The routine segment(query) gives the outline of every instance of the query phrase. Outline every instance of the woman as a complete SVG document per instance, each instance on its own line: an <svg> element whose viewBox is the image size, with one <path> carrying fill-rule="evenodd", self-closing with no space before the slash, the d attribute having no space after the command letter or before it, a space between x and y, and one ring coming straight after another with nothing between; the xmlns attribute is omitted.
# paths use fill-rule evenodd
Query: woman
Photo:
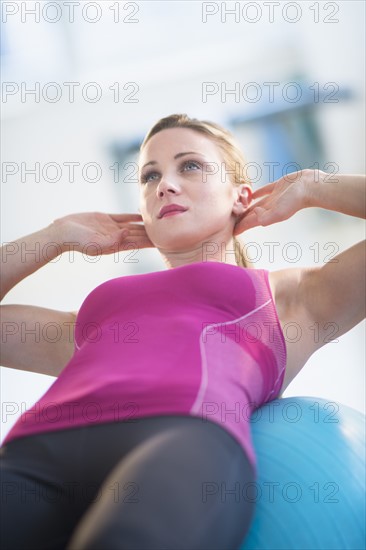
<svg viewBox="0 0 366 550"><path fill-rule="evenodd" d="M287 176L254 191L242 174L245 162L232 136L218 125L174 114L157 122L141 144L139 163L140 214L79 213L57 219L47 227L4 248L2 298L17 283L69 248L79 251L92 242L97 253L110 254L132 243L135 248L157 247L167 266L165 271L115 278L97 287L87 296L78 312L66 312L21 305L2 305L3 366L59 377L40 400L17 421L0 448L3 503L1 534L3 548L132 549L238 549L249 529L254 510L254 499L242 497L256 478L256 459L250 436L249 418L254 409L280 395L315 351L324 345L328 321L338 324L337 338L351 329L365 317L364 241L339 254L336 260L319 267L286 269L275 272L250 268L235 236L256 225L265 226L285 220L304 207L319 207L365 218L365 176L338 175L331 179L325 172L308 170ZM33 322L40 327L57 326L60 338L25 339L13 328ZM54 253L21 262L20 249L39 243L40 249L52 241ZM289 321L298 323L302 337L296 342L285 342L282 329ZM320 333L315 342L311 326L318 323Z"/></svg>

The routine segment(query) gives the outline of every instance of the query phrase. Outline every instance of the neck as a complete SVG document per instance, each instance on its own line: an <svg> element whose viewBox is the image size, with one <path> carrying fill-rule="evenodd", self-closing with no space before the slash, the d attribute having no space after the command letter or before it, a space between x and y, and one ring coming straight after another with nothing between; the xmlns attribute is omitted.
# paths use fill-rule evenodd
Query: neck
<svg viewBox="0 0 366 550"><path fill-rule="evenodd" d="M239 254L240 251L237 243L235 248L233 237L227 242L218 243L211 240L200 243L196 247L180 251L167 251L159 248L159 251L167 268L170 269L183 265L200 262L220 262L233 265L237 265L235 253Z"/></svg>

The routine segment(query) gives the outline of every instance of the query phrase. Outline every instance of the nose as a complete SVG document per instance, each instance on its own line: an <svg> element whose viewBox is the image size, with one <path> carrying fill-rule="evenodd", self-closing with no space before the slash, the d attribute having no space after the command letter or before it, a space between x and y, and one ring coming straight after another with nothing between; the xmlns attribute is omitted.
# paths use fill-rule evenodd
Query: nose
<svg viewBox="0 0 366 550"><path fill-rule="evenodd" d="M172 181L170 177L169 180L166 177L162 178L157 186L156 191L158 197L162 197L166 194L174 194L179 193L179 187L175 184Z"/></svg>

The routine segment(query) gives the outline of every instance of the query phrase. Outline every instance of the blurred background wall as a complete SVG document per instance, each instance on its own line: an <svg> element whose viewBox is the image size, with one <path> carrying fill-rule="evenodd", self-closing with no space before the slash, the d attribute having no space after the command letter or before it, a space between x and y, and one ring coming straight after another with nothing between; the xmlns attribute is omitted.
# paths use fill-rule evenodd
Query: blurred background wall
<svg viewBox="0 0 366 550"><path fill-rule="evenodd" d="M2 2L1 33L2 91L1 104L2 132L1 244L23 237L68 214L81 211L136 212L138 208L137 182L134 168L138 146L148 129L161 117L181 112L193 117L215 121L230 129L243 147L254 189L298 168L311 167L338 173L365 173L365 3L360 1L316 2L176 2L58 1L48 2ZM303 210L284 223L254 228L239 237L255 267L271 270L324 263L343 250L365 238L365 221L316 208ZM140 250L129 262L124 254L98 257L65 254L15 286L2 303L23 303L64 310L77 310L89 292L105 280L122 275L165 269L157 250ZM284 397L299 395L316 396L344 403L365 413L365 322L316 352L285 392ZM18 417L46 391L55 378L0 367L2 408L1 441Z"/></svg>

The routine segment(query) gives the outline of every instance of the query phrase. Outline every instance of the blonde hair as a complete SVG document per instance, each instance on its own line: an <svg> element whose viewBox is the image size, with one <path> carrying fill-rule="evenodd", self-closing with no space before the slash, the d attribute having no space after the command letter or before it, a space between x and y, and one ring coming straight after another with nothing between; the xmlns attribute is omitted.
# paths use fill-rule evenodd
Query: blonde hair
<svg viewBox="0 0 366 550"><path fill-rule="evenodd" d="M225 166L230 170L230 179L235 186L244 183L251 186L251 183L247 177L243 177L242 172L244 172L245 160L239 145L229 131L217 124L212 122L189 117L185 114L173 114L157 121L147 133L140 147L140 153L150 139L156 134L164 129L175 128L187 128L201 133L205 135L215 142L222 152ZM235 255L237 265L246 268L252 268L253 266L246 256L239 240L233 235Z"/></svg>

